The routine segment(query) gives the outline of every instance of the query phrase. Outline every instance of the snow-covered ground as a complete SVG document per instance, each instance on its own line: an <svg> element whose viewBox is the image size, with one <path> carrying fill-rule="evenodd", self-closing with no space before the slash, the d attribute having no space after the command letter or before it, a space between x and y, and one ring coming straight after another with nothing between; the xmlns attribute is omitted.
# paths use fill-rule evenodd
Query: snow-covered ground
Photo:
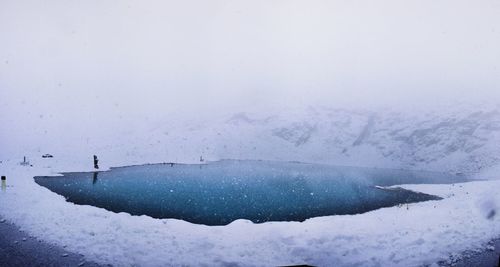
<svg viewBox="0 0 500 267"><path fill-rule="evenodd" d="M34 183L32 176L52 174L52 168L22 167L9 162L2 162L2 172L8 176L6 189L0 195L2 206L0 214L34 236L65 247L69 251L81 253L90 260L102 263L112 263L118 266L213 265L267 266L293 264L308 264L324 266L416 266L444 260L462 251L480 249L491 239L500 236L500 216L492 214L500 208L500 181L481 181L450 185L405 185L404 188L441 196L443 200L426 202L382 209L354 216L331 216L315 218L302 222L275 222L256 224L243 220L236 221L227 226L209 227L172 219L155 219L145 216L131 216L125 213L116 214L96 207L75 205L67 202L62 197Z"/></svg>
<svg viewBox="0 0 500 267"><path fill-rule="evenodd" d="M487 241L500 236L500 181L497 176L500 160L500 113L497 107L451 109L447 112L376 112L318 108L282 113L241 113L184 121L169 119L156 119L135 124L131 127L104 131L107 135L69 129L70 134L58 136L41 125L16 138L12 136L7 150L1 154L0 175L7 175L7 187L0 194L0 215L35 236L56 244L66 246L67 250L85 255L89 260L121 266L239 265L248 266L303 264L326 266L415 266L432 264L464 251L484 248ZM271 222L258 225L241 219L226 226L209 227L171 219L162 220L122 213L116 214L96 207L75 205L34 182L33 176L55 174L62 171L78 171L91 170L93 153L99 155L102 167L161 162L196 162L200 155L209 160L225 158L286 160L362 166L421 169L473 173L478 177L491 180L449 185L402 185L408 189L441 196L442 200L381 209L355 216L329 216L310 219L304 222ZM21 155L26 155L33 167L20 166ZM41 154L54 153L54 159L42 159Z"/></svg>

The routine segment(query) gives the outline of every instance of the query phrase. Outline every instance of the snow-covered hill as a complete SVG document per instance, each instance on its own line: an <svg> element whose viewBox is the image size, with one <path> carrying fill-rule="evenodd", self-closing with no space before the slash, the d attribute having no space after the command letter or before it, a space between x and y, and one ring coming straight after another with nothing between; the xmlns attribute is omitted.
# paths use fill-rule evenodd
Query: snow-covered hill
<svg viewBox="0 0 500 267"><path fill-rule="evenodd" d="M224 158L264 159L330 163L328 164L439 170L462 172L475 172L495 165L500 162L500 111L495 108L486 109L456 110L447 113L430 111L417 113L356 111L340 109L320 108L307 108L309 109L274 113L238 113L213 119L177 125L165 124L151 132L148 138L150 145L156 144L157 155L164 154L168 159L196 160L201 154L205 158L213 160Z"/></svg>
<svg viewBox="0 0 500 267"><path fill-rule="evenodd" d="M37 123L22 133L23 139L4 140L6 145L1 160L20 160L24 154L33 160L48 152L64 162L64 170L78 170L92 166L90 158L96 153L105 167L111 166L163 162L198 162L201 155L205 160L234 159L252 159L311 162L339 165L432 170L456 172L478 172L500 164L500 107L492 105L412 110L354 110L319 107L288 110L226 113L222 114L199 114L195 117L188 115L156 114L153 118L144 119L121 116L111 125L101 124L97 126L84 123L78 126L65 125L57 122L57 116L47 123Z"/></svg>

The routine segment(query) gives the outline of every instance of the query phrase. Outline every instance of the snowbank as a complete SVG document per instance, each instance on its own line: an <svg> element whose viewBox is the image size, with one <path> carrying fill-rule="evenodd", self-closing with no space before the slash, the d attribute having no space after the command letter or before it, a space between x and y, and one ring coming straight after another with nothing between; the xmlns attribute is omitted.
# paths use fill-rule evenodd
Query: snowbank
<svg viewBox="0 0 500 267"><path fill-rule="evenodd" d="M76 205L66 202L64 198L35 183L32 177L36 175L53 175L54 171L69 164L53 159L45 160L34 163L34 167L23 167L12 161L0 163L0 173L7 175L7 187L0 195L0 215L35 236L58 245L65 246L67 250L85 255L87 259L100 263L112 263L117 266L163 266L167 265L224 266L233 265L250 266L298 264L308 264L324 266L415 266L445 260L452 254L467 250L481 249L490 239L500 236L500 196L498 192L500 181L480 181L451 185L407 185L403 187L408 189L441 196L444 200L419 203L401 207L386 208L354 216L331 216L315 218L302 222L275 222L256 224L243 220L236 221L226 226L209 227L171 219L158 220L145 216L133 216L123 213L116 214L96 207ZM491 216L491 210L496 210L496 215Z"/></svg>

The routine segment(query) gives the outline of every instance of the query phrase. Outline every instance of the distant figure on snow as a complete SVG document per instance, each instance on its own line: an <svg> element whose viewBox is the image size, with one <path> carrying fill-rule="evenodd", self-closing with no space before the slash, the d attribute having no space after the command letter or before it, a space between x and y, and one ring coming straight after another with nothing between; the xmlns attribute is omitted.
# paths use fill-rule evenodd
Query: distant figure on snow
<svg viewBox="0 0 500 267"><path fill-rule="evenodd" d="M98 162L99 161L96 155L93 156L94 160L94 167L95 169L99 169Z"/></svg>
<svg viewBox="0 0 500 267"><path fill-rule="evenodd" d="M30 165L29 160L28 162L25 155L23 158L23 160L20 164L20 165L25 166L29 166Z"/></svg>
<svg viewBox="0 0 500 267"><path fill-rule="evenodd" d="M4 191L5 191L7 186L6 185L6 176L1 176L1 190Z"/></svg>

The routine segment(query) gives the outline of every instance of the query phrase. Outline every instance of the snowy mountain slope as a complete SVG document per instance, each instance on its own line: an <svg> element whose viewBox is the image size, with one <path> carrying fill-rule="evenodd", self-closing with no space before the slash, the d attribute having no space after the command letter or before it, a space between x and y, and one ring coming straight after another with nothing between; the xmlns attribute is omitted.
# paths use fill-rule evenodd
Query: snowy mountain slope
<svg viewBox="0 0 500 267"><path fill-rule="evenodd" d="M193 154L192 159L202 155L206 158L214 160L224 158L262 159L319 162L332 164L453 171L458 172L476 172L483 168L493 166L500 162L500 112L496 109L478 110L443 113L421 113L414 115L409 113L356 111L324 108L320 109L310 109L299 111L289 111L275 114L241 113L188 125L164 126L164 131L152 132L148 139L166 146L166 156ZM168 130L168 135L161 134Z"/></svg>
<svg viewBox="0 0 500 267"><path fill-rule="evenodd" d="M339 165L432 170L458 172L475 172L500 164L500 108L496 106L447 107L439 110L426 109L405 111L397 110L352 110L321 107L276 111L240 112L220 115L199 113L198 118L158 114L153 118L142 120L138 118L116 123L121 127L103 125L89 128L84 125L80 126L83 130L62 127L56 122L38 125L22 133L25 138L17 140L5 140L7 146L0 156L0 160L20 160L24 154L33 160L46 152L76 163L65 167L73 171L86 169L91 155L98 154L103 166L118 166L124 164L138 164L162 162L198 162L201 156L206 160L231 159L252 159L311 162Z"/></svg>

